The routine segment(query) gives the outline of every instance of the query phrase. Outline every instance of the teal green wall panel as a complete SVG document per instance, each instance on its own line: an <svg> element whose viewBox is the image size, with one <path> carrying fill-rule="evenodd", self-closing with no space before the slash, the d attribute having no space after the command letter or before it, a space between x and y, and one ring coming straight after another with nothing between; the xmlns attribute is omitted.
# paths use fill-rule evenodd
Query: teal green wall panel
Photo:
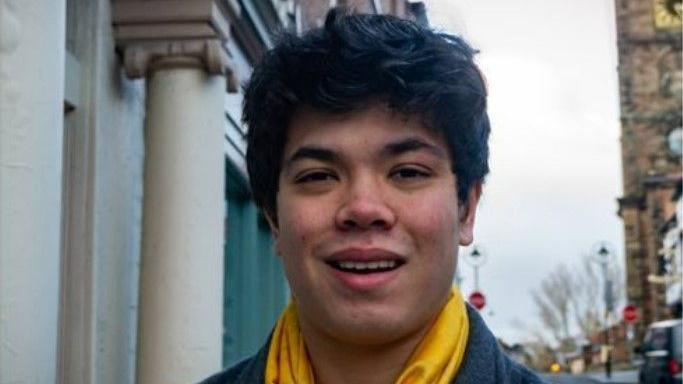
<svg viewBox="0 0 683 384"><path fill-rule="evenodd" d="M226 367L254 353L266 340L274 324L288 300L288 290L280 259L273 253L272 236L266 222L260 215L254 203L244 195L228 191L226 204L227 216L227 223L225 253L225 269L223 362Z"/></svg>

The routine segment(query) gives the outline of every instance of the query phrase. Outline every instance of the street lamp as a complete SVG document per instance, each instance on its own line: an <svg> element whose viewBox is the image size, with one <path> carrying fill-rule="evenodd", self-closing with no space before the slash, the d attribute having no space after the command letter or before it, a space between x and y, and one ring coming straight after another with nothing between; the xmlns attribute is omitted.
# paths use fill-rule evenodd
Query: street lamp
<svg viewBox="0 0 683 384"><path fill-rule="evenodd" d="M599 263L602 269L604 284L605 318L605 362L605 370L607 378L611 378L611 353L610 330L610 315L614 308L614 299L612 286L613 282L610 278L608 271L608 267L610 263L612 253L611 248L607 242L599 242L593 248L594 260Z"/></svg>
<svg viewBox="0 0 683 384"><path fill-rule="evenodd" d="M609 244L605 242L602 242L595 245L596 250L594 253L594 260L600 264L602 270L604 282L604 298L606 314L610 314L614 309L613 283L608 272L608 268L611 261L611 256L613 253Z"/></svg>
<svg viewBox="0 0 683 384"><path fill-rule="evenodd" d="M474 290L479 292L479 269L482 265L486 263L487 258L485 253L482 247L475 244L469 254L466 254L466 262L472 266L474 270Z"/></svg>

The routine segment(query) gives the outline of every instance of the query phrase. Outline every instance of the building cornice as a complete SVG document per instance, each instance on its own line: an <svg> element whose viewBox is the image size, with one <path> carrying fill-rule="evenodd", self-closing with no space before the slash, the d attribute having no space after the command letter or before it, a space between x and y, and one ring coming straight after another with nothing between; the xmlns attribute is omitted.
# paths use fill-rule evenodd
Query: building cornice
<svg viewBox="0 0 683 384"><path fill-rule="evenodd" d="M642 196L632 195L628 195L617 199L618 205L618 213L617 211L618 216L622 217L623 211L625 209L635 209L639 210L645 207L645 201Z"/></svg>
<svg viewBox="0 0 683 384"><path fill-rule="evenodd" d="M674 191L681 187L682 178L678 175L656 174L647 176L641 179L641 183L643 190L650 190L664 188L674 188ZM621 197L617 199L618 205L617 215L621 217L624 209L634 209L641 210L645 208L646 204L645 196L642 194L632 194Z"/></svg>
<svg viewBox="0 0 683 384"><path fill-rule="evenodd" d="M114 33L117 47L123 55L123 64L126 75L132 78L145 77L154 70L169 68L199 67L211 74L224 74L228 78L227 87L229 91L237 90L237 80L224 44L230 38L230 27L227 16L214 0L155 0L151 1L131 0L120 0L112 3Z"/></svg>
<svg viewBox="0 0 683 384"><path fill-rule="evenodd" d="M648 189L663 188L677 188L681 181L681 177L677 175L659 174L657 175L651 175L644 178L642 182L644 187Z"/></svg>

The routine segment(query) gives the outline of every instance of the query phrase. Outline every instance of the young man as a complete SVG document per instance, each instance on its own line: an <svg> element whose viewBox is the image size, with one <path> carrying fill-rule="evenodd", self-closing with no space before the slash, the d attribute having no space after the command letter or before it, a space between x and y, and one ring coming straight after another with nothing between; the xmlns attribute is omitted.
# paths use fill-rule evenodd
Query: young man
<svg viewBox="0 0 683 384"><path fill-rule="evenodd" d="M301 37L287 36L258 65L246 90L243 121L249 126L247 161L253 195L272 227L277 255L281 256L292 293L292 301L281 317L268 341L256 355L204 383L362 383L538 383L538 377L501 354L495 339L476 312L466 305L458 289L452 287L459 246L473 242L473 225L484 176L488 171L488 125L485 84L473 60L474 51L460 38L431 31L412 22L388 16L346 14L333 9L324 26Z"/></svg>

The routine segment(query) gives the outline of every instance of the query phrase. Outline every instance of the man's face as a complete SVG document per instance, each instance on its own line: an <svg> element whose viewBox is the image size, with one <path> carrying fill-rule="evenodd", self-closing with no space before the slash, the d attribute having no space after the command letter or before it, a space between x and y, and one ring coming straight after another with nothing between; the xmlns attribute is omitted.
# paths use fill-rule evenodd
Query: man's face
<svg viewBox="0 0 683 384"><path fill-rule="evenodd" d="M442 138L422 125L419 119L407 119L380 105L341 117L322 114L308 110L296 114L289 126L277 199L276 249L282 258L289 283L298 306L302 330L361 345L374 345L394 341L427 328L448 297L456 265L458 244L471 243L475 207L479 194L478 186L467 203L459 206L448 150Z"/></svg>

